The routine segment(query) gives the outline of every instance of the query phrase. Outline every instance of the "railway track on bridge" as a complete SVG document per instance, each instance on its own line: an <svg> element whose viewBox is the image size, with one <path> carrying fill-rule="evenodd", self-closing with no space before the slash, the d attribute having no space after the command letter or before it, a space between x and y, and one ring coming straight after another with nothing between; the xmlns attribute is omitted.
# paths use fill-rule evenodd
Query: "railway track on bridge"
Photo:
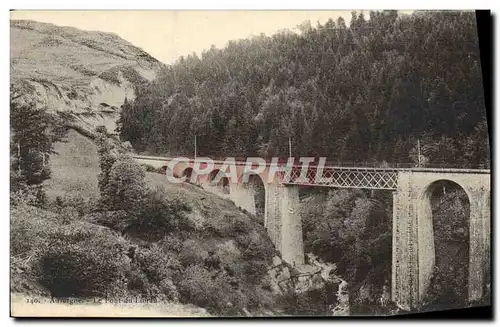
<svg viewBox="0 0 500 327"><path fill-rule="evenodd" d="M318 165L317 161L307 165L297 164L287 165L287 162L277 162L266 162L266 167L270 167L275 166L276 173L281 176L280 183L286 185L311 186L384 190L396 190L398 187L398 176L402 173L409 173L413 172L417 173L456 174L490 174L490 169L476 169L452 167L416 167L409 164L389 164L382 167L354 165L354 163L332 165L327 162L325 165ZM221 160L215 160L208 158L182 158L191 168L196 164L200 165L210 160L215 167L223 166L226 162ZM140 161L152 161L164 164L165 168L175 158L165 157L133 155L133 157ZM233 160L235 166L244 167L248 164L246 161L239 161Z"/></svg>

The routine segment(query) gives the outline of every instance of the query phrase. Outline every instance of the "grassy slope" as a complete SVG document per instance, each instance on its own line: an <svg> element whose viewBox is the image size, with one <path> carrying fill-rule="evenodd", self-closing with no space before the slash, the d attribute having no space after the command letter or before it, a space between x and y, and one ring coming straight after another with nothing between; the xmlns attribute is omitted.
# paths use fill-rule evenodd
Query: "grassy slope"
<svg viewBox="0 0 500 327"><path fill-rule="evenodd" d="M100 171L98 154L96 145L86 137L74 130L69 130L66 138L61 142L55 144L55 148L56 154L51 156L50 161L52 174L51 178L45 182L45 185L48 197L53 200L58 196L77 196L90 197L98 195L98 181L97 177ZM148 172L146 175L146 180L151 187L162 186L168 188L170 191L184 193L182 189L189 189L195 191L200 197L200 192L198 188L183 184L178 186L168 184L165 177L158 174ZM214 197L214 201L217 201L218 197Z"/></svg>
<svg viewBox="0 0 500 327"><path fill-rule="evenodd" d="M100 170L96 145L86 137L71 129L65 140L55 145L56 154L51 156L51 163L52 177L44 183L49 200L54 201L56 196L67 197L81 196L86 198L99 196L97 176ZM244 214L229 200L221 198L190 184L169 184L165 176L156 173L146 172L146 183L152 188L160 186L165 188L170 197L178 199L193 209L189 216L198 226L213 226L220 230L230 230L235 220L242 219L254 226L255 231L246 236L251 239L260 239L266 235L263 227L256 222L252 222L250 217ZM211 249L213 244L200 244L207 250ZM210 243L217 242L222 240L210 240L210 236L204 240Z"/></svg>
<svg viewBox="0 0 500 327"><path fill-rule="evenodd" d="M48 197L53 200L56 196L73 195L80 195L84 197L95 196L98 192L97 176L99 172L99 164L98 160L97 149L94 143L84 136L73 130L70 130L64 142L55 144L55 151L58 153L51 156L51 162L52 178L46 181L46 188Z"/></svg>
<svg viewBox="0 0 500 327"><path fill-rule="evenodd" d="M263 227L241 211L230 201L208 193L197 187L188 184L174 185L167 182L165 177L156 173L147 173L146 178L149 187L163 186L166 190L169 198L176 198L192 208L187 217L194 223L196 231L182 244L189 242L190 246L200 258L205 258L212 251L219 253L222 261L229 266L234 267L238 276L246 276L245 269L253 267L262 267L258 264L271 265L270 258L265 258L259 255L254 258L245 257L247 250L255 244L274 253L274 249ZM99 169L97 150L95 144L84 136L70 129L65 142L56 144L57 153L51 156L52 178L45 183L46 189L50 201L54 200L56 196L66 197L70 196L96 197L98 193L97 176ZM242 280L241 291L250 296L259 298L259 302L266 303L272 303L272 295L251 282ZM147 244L131 235L127 235L126 239L141 246L147 246ZM33 216L45 220L47 213L37 211ZM13 289L14 292L23 292L23 286L18 289ZM29 214L20 212L21 218ZM17 216L15 210L11 215ZM35 284L31 289L36 288Z"/></svg>
<svg viewBox="0 0 500 327"><path fill-rule="evenodd" d="M20 20L10 20L10 76L11 92L19 102L33 102L37 105L52 111L63 112L74 120L70 123L86 130L92 130L101 125L106 126L109 133L114 133L120 107L126 98L131 99L135 98L135 86L153 79L158 71L163 65L144 51L112 33L85 31L70 27L64 27L34 21Z"/></svg>
<svg viewBox="0 0 500 327"><path fill-rule="evenodd" d="M10 51L12 64L11 73L13 78L43 78L55 83L65 82L73 86L85 85L92 77L119 65L141 66L147 69L157 68L159 63L145 52L114 34L108 33L85 31L69 27L62 27L50 24L31 21L11 21L11 27L10 31L11 41Z"/></svg>

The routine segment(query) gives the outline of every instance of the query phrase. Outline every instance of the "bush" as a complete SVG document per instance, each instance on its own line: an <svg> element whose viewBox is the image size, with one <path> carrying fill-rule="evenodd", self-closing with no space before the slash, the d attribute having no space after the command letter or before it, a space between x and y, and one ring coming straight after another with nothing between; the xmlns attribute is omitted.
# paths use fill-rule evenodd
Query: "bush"
<svg viewBox="0 0 500 327"><path fill-rule="evenodd" d="M177 287L181 296L181 301L185 303L192 303L206 308L213 304L214 304L214 298L215 294L212 294L213 282L210 272L201 265L193 265L187 268L184 272L184 277L177 283Z"/></svg>
<svg viewBox="0 0 500 327"><path fill-rule="evenodd" d="M126 272L126 282L128 291L137 296L154 299L157 301L164 301L177 302L179 298L179 294L175 285L170 278L165 278L155 282L151 281L147 276L147 273L137 265L133 265L132 269Z"/></svg>
<svg viewBox="0 0 500 327"><path fill-rule="evenodd" d="M137 261L139 265L146 275L149 281L159 284L163 280L171 277L171 273L169 269L170 265L170 258L162 251L163 250L154 243L149 249L145 249L141 248L137 251L136 256Z"/></svg>
<svg viewBox="0 0 500 327"><path fill-rule="evenodd" d="M160 293L164 295L169 301L177 302L179 299L179 293L175 285L171 279L164 279L158 284Z"/></svg>
<svg viewBox="0 0 500 327"><path fill-rule="evenodd" d="M181 238L175 235L170 235L165 237L158 243L163 247L165 251L172 251L178 253L182 250L182 242Z"/></svg>
<svg viewBox="0 0 500 327"><path fill-rule="evenodd" d="M59 213L62 217L63 221L68 221L79 219L91 213L96 208L98 203L96 199L92 198L85 198L79 194L75 195L69 194L62 197L58 195L55 200L49 205L49 209L54 212Z"/></svg>
<svg viewBox="0 0 500 327"><path fill-rule="evenodd" d="M235 289L231 286L231 282L232 278L223 273L214 271L210 271L199 264L189 266L184 272L183 277L177 281L177 287L183 303L191 303L207 309L210 313L221 315L237 315L243 308L247 306L248 301L244 295L239 290Z"/></svg>
<svg viewBox="0 0 500 327"><path fill-rule="evenodd" d="M19 205L11 208L10 227L10 247L11 255L14 256L24 254L30 254L34 251L40 251L44 248L44 244L47 243L48 236L56 231L59 226L57 225L58 217L57 215L51 213L35 207L24 205Z"/></svg>
<svg viewBox="0 0 500 327"><path fill-rule="evenodd" d="M188 240L183 242L181 251L179 255L179 259L181 263L185 268L191 265L195 265L202 264L208 257L208 252L194 240Z"/></svg>
<svg viewBox="0 0 500 327"><path fill-rule="evenodd" d="M121 155L112 166L109 175L109 179L105 187L104 197L103 201L109 210L125 210L131 212L136 211L140 208L147 190L147 189L144 179L145 177L145 173L141 166L134 161L131 157L125 155Z"/></svg>
<svg viewBox="0 0 500 327"><path fill-rule="evenodd" d="M107 211L95 212L90 214L85 217L85 220L93 223L108 227L114 230L118 231L122 233L126 230L132 220L129 213L123 210L117 210L115 211Z"/></svg>
<svg viewBox="0 0 500 327"><path fill-rule="evenodd" d="M321 315L319 316L331 315L330 308L337 304L336 290L337 284L329 282L327 282L324 287L317 289L312 289L298 294L293 290L291 290L286 293L279 299L278 304L284 311L286 314L293 315Z"/></svg>
<svg viewBox="0 0 500 327"><path fill-rule="evenodd" d="M230 267L240 260L241 256L241 251L237 247L236 243L231 240L217 245L214 252L214 256L226 267Z"/></svg>
<svg viewBox="0 0 500 327"><path fill-rule="evenodd" d="M140 166L143 166L145 168L146 172L157 172L157 169L151 165L147 164L143 164Z"/></svg>
<svg viewBox="0 0 500 327"><path fill-rule="evenodd" d="M108 136L108 133L106 127L103 125L98 125L100 126L96 126L95 131L96 133L100 133L105 135Z"/></svg>
<svg viewBox="0 0 500 327"><path fill-rule="evenodd" d="M184 231L192 231L193 225L186 215L183 213L191 209L178 199L169 199L163 188L157 188L153 190L149 190L145 198L141 203L141 207L136 210L131 218L129 232L133 233L137 236L152 241L159 241L167 235L170 235Z"/></svg>
<svg viewBox="0 0 500 327"><path fill-rule="evenodd" d="M243 271L247 280L253 283L259 283L261 280L265 275L267 271L268 264L266 261L260 260L255 260L253 261L244 263L243 267Z"/></svg>
<svg viewBox="0 0 500 327"><path fill-rule="evenodd" d="M12 179L11 181L10 203L14 206L21 204L34 206L42 208L46 206L47 202L47 197L42 185L28 185L24 183L19 181L15 181L16 186L14 188L12 185Z"/></svg>
<svg viewBox="0 0 500 327"><path fill-rule="evenodd" d="M35 280L54 297L90 297L95 296L113 298L131 295L155 299L159 301L178 301L179 294L173 281L174 276L182 279L182 266L174 252L168 250L165 242L138 249L109 229L96 225L79 221L61 224L61 215L34 207L21 205L12 208L11 231L11 256L16 263L22 262L24 267L29 269L30 275L35 276ZM117 212L92 213L93 218L99 218L109 222L111 217L119 219ZM60 199L55 202L60 205L64 202Z"/></svg>
<svg viewBox="0 0 500 327"><path fill-rule="evenodd" d="M40 282L45 287L56 297L78 297L107 296L123 289L124 273L127 263L124 259L123 253L124 243L119 241L108 232L99 228L93 229L83 224L81 225L69 225L62 227L50 235L50 242L39 258L37 270L39 270Z"/></svg>
<svg viewBox="0 0 500 327"><path fill-rule="evenodd" d="M120 85L120 81L118 75L119 70L117 69L109 69L111 70L104 71L99 75L99 79L100 78L103 80L112 84Z"/></svg>
<svg viewBox="0 0 500 327"><path fill-rule="evenodd" d="M228 221L227 222L228 226L227 235L230 236L240 235L245 236L255 228L249 218L249 217L243 214L234 214L236 215L226 217Z"/></svg>
<svg viewBox="0 0 500 327"><path fill-rule="evenodd" d="M139 269L141 268L135 267L126 272L127 286L127 288L131 291L135 291L139 293L139 294L143 294L146 295L146 292L149 287L149 282L144 272Z"/></svg>

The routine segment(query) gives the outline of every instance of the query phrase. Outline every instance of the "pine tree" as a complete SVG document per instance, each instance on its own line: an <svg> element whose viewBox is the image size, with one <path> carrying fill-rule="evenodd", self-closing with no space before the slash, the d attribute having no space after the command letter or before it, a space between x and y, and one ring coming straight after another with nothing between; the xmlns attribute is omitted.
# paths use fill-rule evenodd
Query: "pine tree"
<svg viewBox="0 0 500 327"><path fill-rule="evenodd" d="M110 204L110 200L108 194L108 186L112 167L116 160L116 158L112 151L113 147L108 138L103 133L99 133L95 140L97 146L99 158L100 172L98 176L98 185L101 198L101 203L104 207L108 207Z"/></svg>
<svg viewBox="0 0 500 327"><path fill-rule="evenodd" d="M159 74L157 79L142 89L134 100L124 104L119 124L122 140L131 142L137 151L166 152L176 156L192 154L193 135L204 134L199 147L206 156L255 156L264 150L282 155L287 153L288 136L294 139L294 153L326 156L334 160L390 162L395 159L392 148L399 147L406 152L397 154L407 162L412 139L429 134L431 143L439 144L442 137L452 137L457 150L469 149L461 165L475 167L487 162L486 133L476 133L477 127L486 122L475 17L471 12L421 12L400 16L397 11L369 12L370 19L366 20L363 13L353 12L350 27L342 18L312 27L307 23L302 25L300 35L284 31L269 37L264 35L245 40L232 41L223 49L211 48L203 52L201 58L192 55L182 58ZM429 163L440 161L455 163L457 159L450 153L435 153L429 156Z"/></svg>
<svg viewBox="0 0 500 327"><path fill-rule="evenodd" d="M12 101L10 118L11 140L10 151L12 159L11 162L11 170L15 170L21 179L28 185L38 185L50 177L50 171L49 162L50 154L54 153L54 142L61 140L64 135L65 131L64 125L60 119L52 114L48 113L46 109L38 108L33 104Z"/></svg>

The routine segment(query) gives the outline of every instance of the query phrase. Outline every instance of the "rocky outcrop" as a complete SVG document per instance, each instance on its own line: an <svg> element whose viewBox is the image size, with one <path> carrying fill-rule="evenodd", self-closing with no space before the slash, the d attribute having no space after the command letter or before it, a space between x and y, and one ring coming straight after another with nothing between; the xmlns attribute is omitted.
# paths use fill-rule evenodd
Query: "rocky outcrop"
<svg viewBox="0 0 500 327"><path fill-rule="evenodd" d="M332 289L332 283L334 286L336 298L335 303L329 305L329 310L332 316L345 316L349 315L349 296L347 290L348 285L346 281L335 275L336 268L335 264L325 263L317 259L314 254L307 254L309 264L296 267L292 267L277 256L273 258L273 265L268 271L268 275L273 293L281 295L293 293L296 294L306 293L312 290L321 290L325 289L328 291Z"/></svg>
<svg viewBox="0 0 500 327"><path fill-rule="evenodd" d="M14 20L10 22L11 50L11 97L17 101L34 103L38 106L57 113L63 113L74 124L88 131L92 131L98 126L105 126L109 133L114 133L121 105L126 99L130 100L134 98L138 86L154 78L163 65L141 49L136 47L114 34L108 33L84 31L74 28L26 20Z"/></svg>

